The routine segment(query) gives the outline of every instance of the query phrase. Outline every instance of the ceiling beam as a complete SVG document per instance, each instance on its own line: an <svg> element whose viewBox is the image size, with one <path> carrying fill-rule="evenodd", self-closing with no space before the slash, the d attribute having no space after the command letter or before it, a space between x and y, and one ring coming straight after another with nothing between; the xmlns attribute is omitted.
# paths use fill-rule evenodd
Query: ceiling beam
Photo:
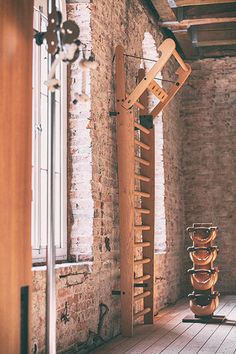
<svg viewBox="0 0 236 354"><path fill-rule="evenodd" d="M235 17L236 15L236 7L235 3L229 3L227 4L216 4L206 5L192 6L178 7L172 10L174 10L179 21L186 19L211 18L210 17L220 18L223 17Z"/></svg>
<svg viewBox="0 0 236 354"><path fill-rule="evenodd" d="M231 4L223 4L198 6L194 6L178 7L174 11L176 15L177 21L163 21L161 18L159 24L162 27L167 27L171 29L175 29L188 28L191 26L212 24L223 23L236 22L236 4L229 3Z"/></svg>
<svg viewBox="0 0 236 354"><path fill-rule="evenodd" d="M173 33L181 48L186 58L187 59L194 58L198 58L199 56L198 49L193 46L192 43L191 35L189 34L187 29L183 30L174 30Z"/></svg>
<svg viewBox="0 0 236 354"><path fill-rule="evenodd" d="M191 32L192 43L194 47L206 47L219 46L217 47L224 46L231 46L236 45L236 33L235 28L229 28L224 30L224 28L221 29L217 28L211 28L207 30L202 27L192 27L190 32Z"/></svg>
<svg viewBox="0 0 236 354"><path fill-rule="evenodd" d="M175 6L172 5L172 7L186 6L196 6L200 5L215 4L236 3L236 0L176 0L174 1L175 5Z"/></svg>
<svg viewBox="0 0 236 354"><path fill-rule="evenodd" d="M236 56L236 49L235 44L234 46L222 47L220 49L216 47L206 47L198 48L199 50L201 55L201 59L206 58L219 58L227 56Z"/></svg>
<svg viewBox="0 0 236 354"><path fill-rule="evenodd" d="M196 47L204 47L221 46L227 46L236 45L236 39L232 39L226 40L226 39L224 40L211 40L201 41L193 42L193 45Z"/></svg>
<svg viewBox="0 0 236 354"><path fill-rule="evenodd" d="M225 17L223 18L212 18L192 19L186 19L179 22L177 21L160 21L158 22L159 26L164 27L166 27L170 29L183 29L188 28L191 26L201 25L216 24L220 24L236 22L236 17L230 17L232 18Z"/></svg>
<svg viewBox="0 0 236 354"><path fill-rule="evenodd" d="M177 20L176 16L169 3L168 0L152 0L153 5L158 13L161 19L165 21L175 21Z"/></svg>

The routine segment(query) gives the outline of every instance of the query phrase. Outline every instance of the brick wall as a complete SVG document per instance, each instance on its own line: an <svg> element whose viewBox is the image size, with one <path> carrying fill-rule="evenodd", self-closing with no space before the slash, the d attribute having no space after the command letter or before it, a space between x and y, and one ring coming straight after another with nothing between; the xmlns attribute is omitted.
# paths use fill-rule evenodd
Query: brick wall
<svg viewBox="0 0 236 354"><path fill-rule="evenodd" d="M112 61L116 44L122 44L128 53L142 56L142 44L145 32L149 32L154 38L157 48L162 40L162 36L156 27L150 21L141 5L136 1L102 1L94 0L92 4L86 1L69 1L67 6L69 18L76 20L81 28L81 38L91 43L93 50L100 65L96 71L87 73L86 92L90 97L89 102L73 104L75 93L81 93L81 70L75 62L69 70L68 121L68 231L70 242L69 248L71 260L79 263L66 266L57 266L57 333L58 353L72 347L81 349L89 338L92 344L99 320L99 304L105 304L109 310L105 316L100 335L106 339L118 334L120 329L120 310L119 297L111 297L111 291L119 288L119 227L118 192L115 118L110 118L108 112L114 109L114 81ZM165 171L165 193L167 249L165 253L156 255L156 284L155 311L169 303L174 302L180 295L181 273L181 260L183 248L182 240L183 212L181 156L182 123L179 118L179 95L165 111L163 117L163 130L159 138L164 140L163 156ZM45 313L45 269L34 269L33 294L33 345L39 349L34 353L44 353ZM135 87L136 75L142 61L127 59L128 91ZM163 71L163 78L169 78L174 69L174 62ZM65 321L66 305L70 321ZM88 122L90 129L86 129Z"/></svg>
<svg viewBox="0 0 236 354"><path fill-rule="evenodd" d="M193 71L187 84L182 92L181 116L184 124L184 138L183 142L184 152L184 167L185 185L184 190L186 227L195 222L211 222L219 227L219 235L216 241L220 249L216 264L220 267L219 279L216 288L223 292L236 292L236 275L234 271L236 260L235 226L236 218L235 210L236 196L236 186L235 182L236 176L236 143L235 139L236 127L236 107L235 103L236 87L236 58L226 58L224 59L207 59L195 62L191 64ZM191 264L188 260L186 251L185 269L189 268ZM185 245L189 245L190 241L186 238ZM186 284L190 282L186 279Z"/></svg>

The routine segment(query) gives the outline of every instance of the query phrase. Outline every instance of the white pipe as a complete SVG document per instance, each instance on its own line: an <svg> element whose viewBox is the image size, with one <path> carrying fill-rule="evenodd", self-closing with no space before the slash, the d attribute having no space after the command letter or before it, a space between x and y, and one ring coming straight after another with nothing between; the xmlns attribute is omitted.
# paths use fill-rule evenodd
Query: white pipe
<svg viewBox="0 0 236 354"><path fill-rule="evenodd" d="M54 172L54 152L55 130L55 92L48 91L48 136L50 140L48 155L48 185L50 189L50 193L48 193L48 220L47 243L47 257L46 292L46 354L56 354L56 288L55 265L56 256L55 251L54 217L54 180L53 176ZM48 8L48 14L52 12L52 10L55 6L55 0L47 0ZM49 67L53 66L54 57L53 55L49 55Z"/></svg>

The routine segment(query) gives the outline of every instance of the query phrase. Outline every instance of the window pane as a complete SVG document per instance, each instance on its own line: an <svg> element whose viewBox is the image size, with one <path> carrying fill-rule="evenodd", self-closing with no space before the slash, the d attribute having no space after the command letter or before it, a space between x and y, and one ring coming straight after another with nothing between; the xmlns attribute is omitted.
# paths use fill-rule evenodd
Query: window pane
<svg viewBox="0 0 236 354"><path fill-rule="evenodd" d="M41 137L40 141L41 149L41 168L46 170L48 169L47 158L48 150L47 146L48 142L48 130L47 125L48 127L47 112L47 97L43 95L41 95L41 100L40 98L41 105L40 109L41 133Z"/></svg>
<svg viewBox="0 0 236 354"><path fill-rule="evenodd" d="M40 58L41 63L40 64L41 83L40 88L41 92L47 95L47 87L44 82L48 80L48 56L46 48L47 47L43 44L40 48L41 49Z"/></svg>
<svg viewBox="0 0 236 354"><path fill-rule="evenodd" d="M56 107L55 112L56 110L55 119L55 140L54 144L55 151L54 149L55 157L55 171L59 173L61 168L61 122L60 107L60 103L56 102Z"/></svg>
<svg viewBox="0 0 236 354"><path fill-rule="evenodd" d="M41 169L41 191L40 195L41 199L40 203L41 209L40 207L41 216L40 220L41 234L41 247L46 247L47 243L47 222L48 208L48 204L47 200L48 196L47 190L47 171L45 171Z"/></svg>
<svg viewBox="0 0 236 354"><path fill-rule="evenodd" d="M54 173L55 192L55 197L54 201L55 209L55 214L54 218L55 222L55 243L57 247L60 247L61 245L61 225L60 220L61 222L61 212L60 214L61 208L61 197L60 178L60 174L56 173Z"/></svg>

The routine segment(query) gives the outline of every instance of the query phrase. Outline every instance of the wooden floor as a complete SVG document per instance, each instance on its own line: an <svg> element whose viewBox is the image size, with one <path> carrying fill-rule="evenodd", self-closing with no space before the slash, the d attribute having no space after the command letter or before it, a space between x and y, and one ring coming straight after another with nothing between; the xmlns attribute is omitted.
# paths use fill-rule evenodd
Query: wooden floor
<svg viewBox="0 0 236 354"><path fill-rule="evenodd" d="M156 318L154 325L140 325L136 327L132 338L126 338L118 336L92 352L94 354L120 354L124 353L129 354L136 354L181 353L190 354L199 353L203 354L219 353L223 353L227 354L236 353L236 295L222 296L216 314L227 316L227 321L222 324L183 323L182 320L185 316L191 314L186 301L180 300L177 304L162 311Z"/></svg>

